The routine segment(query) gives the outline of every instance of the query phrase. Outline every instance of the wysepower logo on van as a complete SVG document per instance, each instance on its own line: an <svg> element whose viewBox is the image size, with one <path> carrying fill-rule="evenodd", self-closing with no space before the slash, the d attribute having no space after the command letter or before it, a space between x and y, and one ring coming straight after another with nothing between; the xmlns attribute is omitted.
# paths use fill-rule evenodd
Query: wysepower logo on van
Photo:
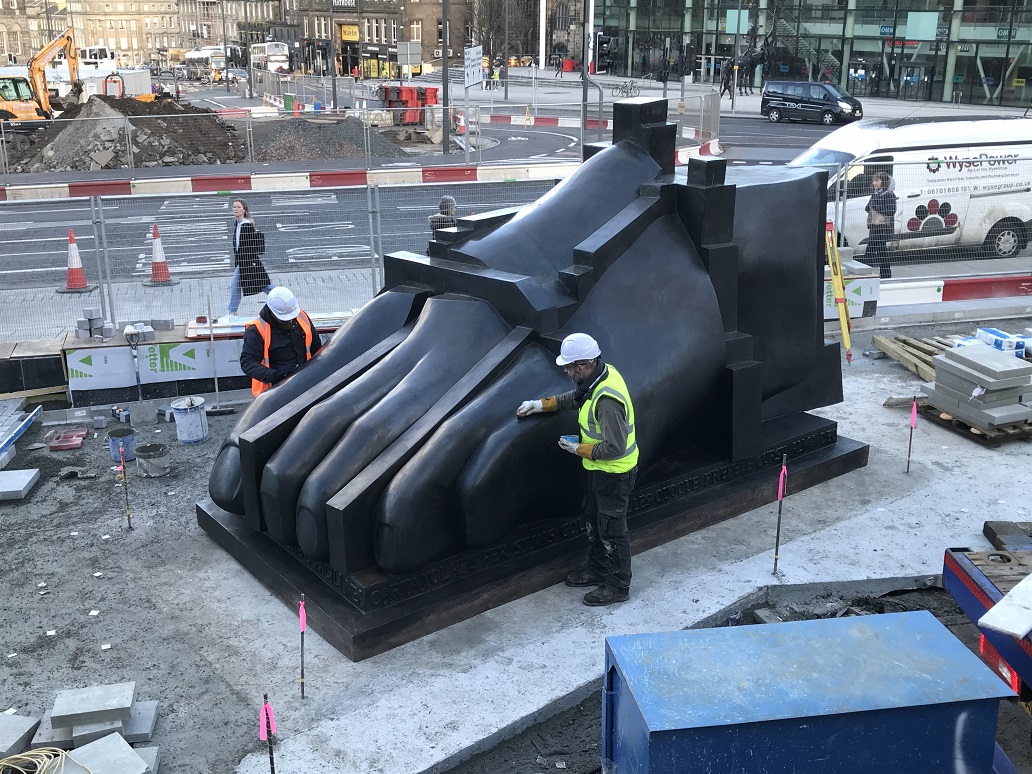
<svg viewBox="0 0 1032 774"><path fill-rule="evenodd" d="M947 169L966 170L975 169L985 166L991 167L996 166L1008 166L1018 163L1018 154L992 154L983 152L971 157L950 156L936 157L929 157L926 167L929 173L935 174L944 168Z"/></svg>

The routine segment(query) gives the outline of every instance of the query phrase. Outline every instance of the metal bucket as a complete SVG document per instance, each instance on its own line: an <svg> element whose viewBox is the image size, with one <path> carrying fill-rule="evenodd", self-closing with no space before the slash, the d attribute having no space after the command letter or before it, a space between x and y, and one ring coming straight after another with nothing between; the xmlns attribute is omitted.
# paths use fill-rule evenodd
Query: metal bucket
<svg viewBox="0 0 1032 774"><path fill-rule="evenodd" d="M208 437L208 425L204 398L193 396L175 400L171 402L176 425L177 440L182 444L193 444L205 442Z"/></svg>
<svg viewBox="0 0 1032 774"><path fill-rule="evenodd" d="M120 462L120 448L121 446L125 461L132 461L135 457L137 436L135 429L131 427L121 427L109 431L109 449L113 462Z"/></svg>
<svg viewBox="0 0 1032 774"><path fill-rule="evenodd" d="M171 456L169 447L165 444L159 443L140 445L135 449L138 472L141 477L160 477L168 474L171 469Z"/></svg>

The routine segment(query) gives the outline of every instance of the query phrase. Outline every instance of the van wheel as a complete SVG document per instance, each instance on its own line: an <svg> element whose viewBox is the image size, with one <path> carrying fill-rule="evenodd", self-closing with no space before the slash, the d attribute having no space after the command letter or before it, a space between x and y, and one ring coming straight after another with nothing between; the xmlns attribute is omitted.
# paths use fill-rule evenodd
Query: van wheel
<svg viewBox="0 0 1032 774"><path fill-rule="evenodd" d="M835 124L835 114L829 111L824 111L821 116L821 124L828 126Z"/></svg>
<svg viewBox="0 0 1032 774"><path fill-rule="evenodd" d="M983 246L986 257L995 258L1007 258L1015 256L1026 247L1027 243L1022 225L1016 221L1002 221L994 226L988 234Z"/></svg>
<svg viewBox="0 0 1032 774"><path fill-rule="evenodd" d="M780 110L776 108L771 108L768 113L768 120L773 123L781 122L782 118L782 114Z"/></svg>

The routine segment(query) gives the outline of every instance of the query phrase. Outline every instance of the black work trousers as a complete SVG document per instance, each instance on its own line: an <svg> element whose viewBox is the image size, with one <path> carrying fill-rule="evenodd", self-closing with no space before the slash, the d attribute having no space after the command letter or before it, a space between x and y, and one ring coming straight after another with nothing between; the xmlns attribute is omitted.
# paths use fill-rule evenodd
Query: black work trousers
<svg viewBox="0 0 1032 774"><path fill-rule="evenodd" d="M618 474L599 471L589 471L589 485L582 500L581 517L586 522L589 541L588 570L602 579L602 583L616 589L627 590L631 580L631 552L627 521L628 501L636 479L637 467L627 472Z"/></svg>

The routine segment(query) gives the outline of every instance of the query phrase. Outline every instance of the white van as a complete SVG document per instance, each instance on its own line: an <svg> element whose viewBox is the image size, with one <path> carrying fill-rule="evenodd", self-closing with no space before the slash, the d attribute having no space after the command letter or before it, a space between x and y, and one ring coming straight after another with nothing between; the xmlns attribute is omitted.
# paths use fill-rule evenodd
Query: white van
<svg viewBox="0 0 1032 774"><path fill-rule="evenodd" d="M897 201L894 237L887 245L891 257L892 252L951 248L980 249L986 257L1012 258L1027 247L1032 237L1032 119L966 116L863 120L830 133L788 165L793 166L820 166L828 169L830 177L827 219L835 223L842 244L861 254L866 248L868 233L865 208L872 192L871 179L876 172L888 172ZM837 195L844 206L835 205Z"/></svg>

